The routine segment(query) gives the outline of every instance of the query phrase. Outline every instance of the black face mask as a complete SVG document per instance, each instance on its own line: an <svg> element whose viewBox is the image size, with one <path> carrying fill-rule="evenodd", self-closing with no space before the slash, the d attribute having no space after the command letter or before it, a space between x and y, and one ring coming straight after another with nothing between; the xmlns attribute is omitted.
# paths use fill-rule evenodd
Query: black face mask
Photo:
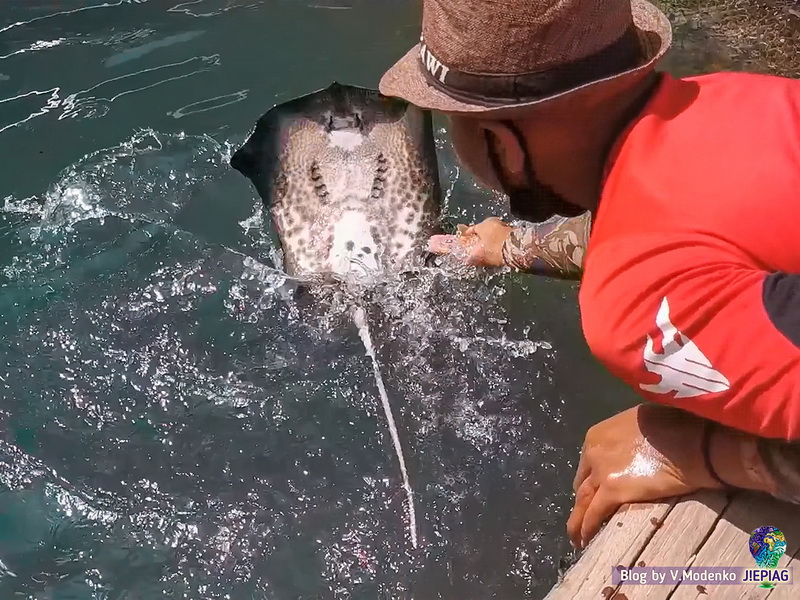
<svg viewBox="0 0 800 600"><path fill-rule="evenodd" d="M511 214L516 218L537 223L543 222L555 215L571 218L583 214L586 209L567 202L563 197L550 187L537 179L533 168L533 164L524 137L515 124L510 121L502 121L511 130L524 154L525 176L525 186L516 186L510 182L500 161L496 138L486 129L485 134L489 157L497 179L501 186L503 191L509 198Z"/></svg>

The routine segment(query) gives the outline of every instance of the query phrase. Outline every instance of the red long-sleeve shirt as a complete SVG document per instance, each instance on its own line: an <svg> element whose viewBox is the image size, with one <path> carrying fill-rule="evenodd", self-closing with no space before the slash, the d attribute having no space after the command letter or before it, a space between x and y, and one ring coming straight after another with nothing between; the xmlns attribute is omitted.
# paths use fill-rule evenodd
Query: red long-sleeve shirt
<svg viewBox="0 0 800 600"><path fill-rule="evenodd" d="M593 353L611 371L651 401L677 406L699 415L765 437L800 439L800 81L756 74L722 73L682 79L665 76L649 103L613 148L601 198L589 242L580 294L583 332Z"/></svg>

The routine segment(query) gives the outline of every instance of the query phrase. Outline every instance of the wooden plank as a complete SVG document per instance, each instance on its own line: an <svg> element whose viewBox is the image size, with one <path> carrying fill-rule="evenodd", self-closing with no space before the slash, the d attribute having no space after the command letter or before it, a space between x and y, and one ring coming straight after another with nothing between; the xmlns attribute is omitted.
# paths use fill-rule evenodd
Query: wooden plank
<svg viewBox="0 0 800 600"><path fill-rule="evenodd" d="M690 565L694 557L712 531L721 514L731 499L728 495L718 492L703 491L684 497L670 512L661 527L657 530L636 561L636 567L684 567ZM639 585L627 582L620 585L612 598L619 600L666 600L674 590L676 586L664 585Z"/></svg>
<svg viewBox="0 0 800 600"><path fill-rule="evenodd" d="M763 494L744 492L737 495L728 506L714 528L711 535L703 545L692 564L693 567L706 566L755 566L755 562L750 554L748 544L750 532L758 527L765 525L772 525L782 530L787 537L787 554L781 560L780 566L785 566L800 545L800 521L798 507L778 501ZM757 584L747 585L719 585L713 584L701 585L686 582L679 585L669 597L670 600L748 600L765 599L773 590L758 588Z"/></svg>
<svg viewBox="0 0 800 600"><path fill-rule="evenodd" d="M646 600L718 600L797 600L800 596L800 508L757 493L740 492L730 498L716 492L701 492L694 495L664 503L624 506L609 522L545 600L587 599ZM777 587L771 590L751 585L700 585L688 582L673 589L669 586L638 586L627 583L616 587L611 583L612 567L617 566L694 566L715 566L756 567L748 548L749 532L762 525L773 525L782 530L787 537L787 552L779 563L781 567L790 566L798 571L796 584Z"/></svg>
<svg viewBox="0 0 800 600"><path fill-rule="evenodd" d="M550 591L545 600L601 599L611 597L616 587L611 585L612 565L633 566L654 533L662 524L670 511L677 502L677 498L662 503L623 505L583 552L578 562L565 573L563 580Z"/></svg>

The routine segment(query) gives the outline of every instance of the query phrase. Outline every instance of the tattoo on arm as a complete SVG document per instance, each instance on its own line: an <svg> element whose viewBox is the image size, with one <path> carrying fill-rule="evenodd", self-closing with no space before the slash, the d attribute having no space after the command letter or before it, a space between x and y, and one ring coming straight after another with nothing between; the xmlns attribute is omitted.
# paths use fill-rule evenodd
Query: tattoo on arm
<svg viewBox="0 0 800 600"><path fill-rule="evenodd" d="M759 439L758 444L758 454L776 491L774 495L780 499L795 504L800 504L800 442L789 442L772 439Z"/></svg>
<svg viewBox="0 0 800 600"><path fill-rule="evenodd" d="M516 226L503 247L503 259L510 268L523 272L544 275L566 279L579 279L583 269L583 263L591 226L591 213L587 212L572 218L556 216L543 223L526 223Z"/></svg>

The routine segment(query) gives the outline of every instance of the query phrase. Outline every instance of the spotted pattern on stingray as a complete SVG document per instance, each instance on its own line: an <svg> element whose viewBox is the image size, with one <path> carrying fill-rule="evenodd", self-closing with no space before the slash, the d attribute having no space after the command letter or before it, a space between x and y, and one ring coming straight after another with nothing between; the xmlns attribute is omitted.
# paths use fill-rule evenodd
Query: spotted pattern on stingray
<svg viewBox="0 0 800 600"><path fill-rule="evenodd" d="M315 99L276 116L271 135L276 136L278 149L272 156L275 162L263 170L272 174L269 204L275 226L281 240L287 273L299 275L364 269L375 271L402 270L418 264L429 237L439 231L439 184L429 115L398 101L381 99L377 95L353 88L344 92L346 98L326 98L319 92Z"/></svg>

